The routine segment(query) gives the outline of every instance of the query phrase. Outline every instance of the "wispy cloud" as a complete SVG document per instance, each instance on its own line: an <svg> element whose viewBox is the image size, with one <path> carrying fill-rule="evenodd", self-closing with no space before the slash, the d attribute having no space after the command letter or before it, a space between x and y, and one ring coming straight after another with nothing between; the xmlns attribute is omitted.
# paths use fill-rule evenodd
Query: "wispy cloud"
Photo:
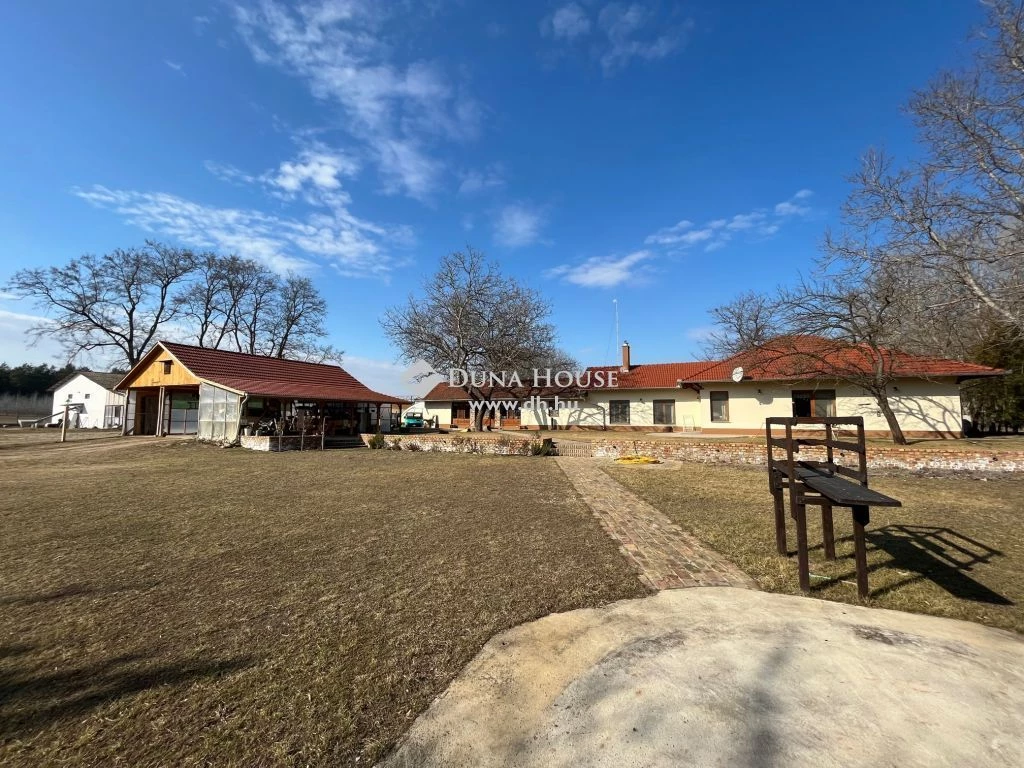
<svg viewBox="0 0 1024 768"><path fill-rule="evenodd" d="M812 190L805 189L801 189L788 200L776 204L774 208L774 213L778 216L805 216L812 212L812 208L805 203L813 194Z"/></svg>
<svg viewBox="0 0 1024 768"><path fill-rule="evenodd" d="M408 235L402 228L390 229L359 219L342 207L325 212L317 211L303 218L272 215L251 209L225 208L200 204L172 194L109 189L99 184L88 188L73 190L75 195L99 208L114 211L131 224L151 233L171 237L191 247L212 249L259 260L280 271L294 270L308 272L324 261L345 276L384 276L394 267L394 260L385 246L393 242L403 243Z"/></svg>
<svg viewBox="0 0 1024 768"><path fill-rule="evenodd" d="M541 35L565 46L577 45L579 50L585 50L598 61L605 75L611 76L628 67L633 60L652 61L665 58L683 48L687 42L694 26L692 18L680 18L675 7L662 14L658 8L638 3L609 2L592 14L579 3L569 2L543 18L540 24Z"/></svg>
<svg viewBox="0 0 1024 768"><path fill-rule="evenodd" d="M493 164L484 169L470 170L460 174L461 181L458 190L460 195L469 196L489 190L502 188L505 184L501 164Z"/></svg>
<svg viewBox="0 0 1024 768"><path fill-rule="evenodd" d="M552 38L556 40L563 39L571 41L588 34L591 29L591 22L583 8L575 2L569 2L544 18L540 24L541 34Z"/></svg>
<svg viewBox="0 0 1024 768"><path fill-rule="evenodd" d="M186 73L183 64L167 59L162 60L166 66L176 72L185 77Z"/></svg>
<svg viewBox="0 0 1024 768"><path fill-rule="evenodd" d="M738 213L729 217L710 220L698 227L692 221L684 219L674 225L663 228L645 238L645 244L666 247L672 252L681 252L701 244L705 252L712 252L725 247L734 237L741 236L750 239L763 239L776 235L787 221L811 215L813 208L805 202L814 194L810 190L802 189L790 198L770 208L759 208L748 212Z"/></svg>
<svg viewBox="0 0 1024 768"><path fill-rule="evenodd" d="M494 227L494 238L501 245L512 248L526 246L537 242L540 238L544 220L543 212L529 204L521 203L505 205L498 213Z"/></svg>
<svg viewBox="0 0 1024 768"><path fill-rule="evenodd" d="M624 256L593 257L575 265L561 265L546 271L547 276L561 279L569 283L584 287L608 288L639 279L646 270L647 264L655 255L649 250L640 250Z"/></svg>
<svg viewBox="0 0 1024 768"><path fill-rule="evenodd" d="M346 115L342 126L358 140L380 172L383 189L425 200L438 183L445 164L432 151L439 143L476 138L483 113L477 103L462 88L452 84L437 65L423 60L401 65L393 61L395 47L384 32L388 21L387 5L366 0L339 3L322 0L301 5L293 10L273 0L266 0L256 8L236 4L233 12L242 38L256 61L281 68L304 80L315 97L339 105Z"/></svg>

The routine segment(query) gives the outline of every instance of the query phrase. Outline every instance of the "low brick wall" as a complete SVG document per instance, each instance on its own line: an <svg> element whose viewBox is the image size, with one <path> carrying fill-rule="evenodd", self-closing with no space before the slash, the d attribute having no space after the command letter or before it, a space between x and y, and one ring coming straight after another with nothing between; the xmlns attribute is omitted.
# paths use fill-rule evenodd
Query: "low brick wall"
<svg viewBox="0 0 1024 768"><path fill-rule="evenodd" d="M572 444L565 454L612 458L638 454L662 459L709 463L765 465L765 447L760 444L684 438L673 440L635 440L625 436L583 440L568 436L555 439L556 447L559 442ZM892 468L910 470L940 470L1002 472L1024 472L1024 451L973 451L954 448L946 449L929 449L893 446L889 447L868 447L868 465L872 468ZM504 455L529 455L531 446L538 438L485 433L415 435L384 435L389 448L394 448L396 439L400 450L416 450L457 453L480 453ZM806 459L824 459L824 449L804 447L799 456ZM854 463L855 455L840 451L835 454L843 463ZM362 439L367 445L372 435L363 434Z"/></svg>
<svg viewBox="0 0 1024 768"><path fill-rule="evenodd" d="M940 469L947 470L1001 472L1024 471L1024 451L981 452L952 449L919 449L893 446L889 447L868 447L868 466L872 468L894 468L912 470ZM759 444L682 439L676 444L665 441L600 440L594 442L593 456L617 458L637 453L658 458L699 462L762 465L766 464L766 448ZM800 454L803 459L822 460L826 457L823 448L803 448ZM839 451L835 454L842 464L856 462L855 454Z"/></svg>
<svg viewBox="0 0 1024 768"><path fill-rule="evenodd" d="M530 455L532 445L540 441L535 437L521 437L501 434L481 432L479 433L408 435L384 434L385 449L396 450L416 450L428 452L461 453L474 453L500 455ZM361 439L369 447L373 434L360 434Z"/></svg>
<svg viewBox="0 0 1024 768"><path fill-rule="evenodd" d="M251 436L241 435L239 440L241 447L251 450L267 452L307 450L320 450L320 436L307 436L303 438L299 436L261 436L257 435Z"/></svg>

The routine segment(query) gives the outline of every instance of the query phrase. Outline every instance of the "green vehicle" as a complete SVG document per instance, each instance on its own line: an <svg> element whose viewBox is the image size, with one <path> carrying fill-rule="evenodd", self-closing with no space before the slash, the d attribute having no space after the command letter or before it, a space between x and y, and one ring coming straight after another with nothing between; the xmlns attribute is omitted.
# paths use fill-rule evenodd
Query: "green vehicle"
<svg viewBox="0 0 1024 768"><path fill-rule="evenodd" d="M403 427L408 428L422 428L425 426L422 412L416 411L407 411L403 418Z"/></svg>

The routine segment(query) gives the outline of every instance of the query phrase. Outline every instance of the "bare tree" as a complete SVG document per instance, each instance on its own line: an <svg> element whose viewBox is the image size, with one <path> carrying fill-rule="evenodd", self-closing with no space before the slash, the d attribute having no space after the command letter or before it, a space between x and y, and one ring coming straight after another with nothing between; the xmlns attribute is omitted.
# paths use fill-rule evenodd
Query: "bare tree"
<svg viewBox="0 0 1024 768"><path fill-rule="evenodd" d="M325 335L324 325L327 312L327 304L310 279L289 273L277 289L277 300L269 326L270 338L273 344L273 356L281 358L298 342L308 345L315 339Z"/></svg>
<svg viewBox="0 0 1024 768"><path fill-rule="evenodd" d="M252 260L209 253L197 254L149 241L144 248L117 249L101 257L86 255L62 267L27 269L15 273L7 288L22 297L31 298L52 317L29 331L34 334L52 336L62 343L71 357L80 352L114 352L117 364L132 367L158 338L165 336L194 340L199 346L218 348L232 347L246 353L320 361L341 360L341 351L324 343L327 304L310 279L293 274L281 279L265 266Z"/></svg>
<svg viewBox="0 0 1024 768"><path fill-rule="evenodd" d="M382 327L406 360L423 359L438 373L456 369L479 374L531 371L563 357L557 348L554 328L548 321L551 306L537 293L502 273L496 264L487 261L480 252L468 247L465 252L455 252L443 258L437 272L426 285L423 298L410 296L404 305L389 308L381 321ZM487 388L471 383L467 387L469 399L474 402L486 401ZM482 408L476 408L473 428L482 429L484 413Z"/></svg>
<svg viewBox="0 0 1024 768"><path fill-rule="evenodd" d="M38 306L51 313L49 320L30 329L32 336L52 336L62 344L70 358L81 352L116 351L119 361L133 366L157 337L158 330L177 316L180 306L175 297L196 265L192 252L148 241L144 248L117 249L101 257L88 255L72 260L67 266L18 270L8 283L8 289L21 297L33 299Z"/></svg>
<svg viewBox="0 0 1024 768"><path fill-rule="evenodd" d="M909 106L926 149L924 161L898 169L883 152L869 152L852 180L855 188L845 207L846 225L873 246L861 254L876 264L886 263L928 275L934 289L932 308L953 308L959 318L983 315L1024 336L1024 10L1018 1L991 0L984 41L970 67L960 72L945 72L912 98Z"/></svg>
<svg viewBox="0 0 1024 768"><path fill-rule="evenodd" d="M745 367L772 369L794 379L844 382L871 395L885 419L894 443L906 444L905 435L889 400L889 391L897 377L905 374L906 356L899 351L913 324L904 302L909 293L906 279L896 270L875 271L849 266L842 270L818 271L814 277L801 280L797 285L778 289L774 295L747 294L711 311L719 327L713 342L715 351L735 353L738 364L749 360Z"/></svg>

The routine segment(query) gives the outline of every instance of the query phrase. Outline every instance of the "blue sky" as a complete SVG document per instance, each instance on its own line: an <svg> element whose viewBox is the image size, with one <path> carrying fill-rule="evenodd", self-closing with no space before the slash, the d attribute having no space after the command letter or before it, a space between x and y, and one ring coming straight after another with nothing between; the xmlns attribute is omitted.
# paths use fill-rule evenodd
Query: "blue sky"
<svg viewBox="0 0 1024 768"><path fill-rule="evenodd" d="M968 31L982 19L981 6L968 2L765 3L465 2L154 3L65 1L9 4L0 31L0 95L7 117L1 126L0 283L21 266L54 264L154 238L263 259L279 270L298 269L311 275L329 301L331 340L346 351L346 367L372 387L405 393L396 356L377 326L382 310L418 289L444 253L472 244L551 299L563 346L585 365L614 360L613 298L619 302L622 337L631 340L634 363L698 358L709 308L744 290L770 287L807 269L847 192L845 178L867 147L880 144L902 158L914 154L912 125L900 109L913 88L923 86L938 69L964 61ZM51 361L55 346L26 347L21 331L39 310L0 294L0 359Z"/></svg>

